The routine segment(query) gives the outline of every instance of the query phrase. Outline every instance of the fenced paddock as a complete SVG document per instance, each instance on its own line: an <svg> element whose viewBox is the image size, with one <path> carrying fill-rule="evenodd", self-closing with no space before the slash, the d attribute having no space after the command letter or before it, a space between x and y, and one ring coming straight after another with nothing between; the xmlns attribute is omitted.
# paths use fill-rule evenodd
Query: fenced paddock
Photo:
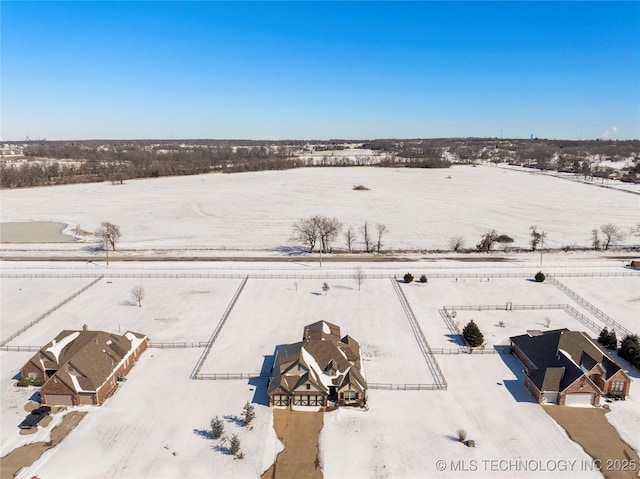
<svg viewBox="0 0 640 479"><path fill-rule="evenodd" d="M241 280L159 279L136 280L104 278L79 296L51 313L34 327L29 328L7 345L45 345L63 329L81 329L85 323L91 330L101 330L122 334L128 330L146 334L153 343L188 343L207 342L239 284ZM141 308L130 297L131 287L141 285L146 290ZM32 302L25 302L24 308L37 310L41 300L35 296ZM57 283L50 283L51 288Z"/></svg>
<svg viewBox="0 0 640 479"><path fill-rule="evenodd" d="M299 280L295 282L284 282L249 279L245 288L200 371L201 375L241 371L262 371L265 364L269 368L277 345L301 341L304 326L319 320L326 320L340 326L342 335L349 335L360 343L367 382L436 384L436 380L427 365L400 302L395 294L390 280L387 276L384 280L366 280L359 291L353 280L328 281L330 289L325 294L322 290L323 280Z"/></svg>
<svg viewBox="0 0 640 479"><path fill-rule="evenodd" d="M2 279L2 286L0 290L0 313L1 323L0 344L5 344L8 339L36 320L52 312L55 308L89 284L101 277L97 275L90 278L72 278L61 280L49 278L22 278Z"/></svg>
<svg viewBox="0 0 640 479"><path fill-rule="evenodd" d="M580 307L592 314L601 318L608 328L624 329L633 334L640 334L640 271L635 276L613 277L608 278L604 281L594 277L564 277L554 274L559 280L561 291L563 286L568 289L567 298L578 303L573 307ZM618 328L611 321L622 327ZM574 297L573 293L579 297Z"/></svg>

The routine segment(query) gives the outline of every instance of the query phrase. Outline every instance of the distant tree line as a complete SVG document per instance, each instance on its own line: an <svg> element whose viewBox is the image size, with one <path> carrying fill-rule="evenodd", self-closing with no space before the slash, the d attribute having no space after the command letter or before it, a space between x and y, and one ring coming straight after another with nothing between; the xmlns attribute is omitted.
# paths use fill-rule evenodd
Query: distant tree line
<svg viewBox="0 0 640 479"><path fill-rule="evenodd" d="M313 166L362 166L436 168L448 168L453 160L457 163L471 163L477 160L500 162L573 173L589 178L599 177L606 178L611 172L610 168L593 169L588 158L619 160L636 156L635 164L620 178L624 181L640 182L640 140L618 141L515 140L492 138L446 138L442 139L383 139L370 141L346 140L313 141L311 147L307 141L293 140L271 141L233 140L176 140L44 141L20 143L24 149L25 162L0 161L0 187L8 188L108 181L119 183L129 179L200 174L214 172L234 172L288 169ZM314 152L345 150L347 144L357 144L359 148L370 149L377 153L375 157L354 153L355 157L333 156L314 157Z"/></svg>

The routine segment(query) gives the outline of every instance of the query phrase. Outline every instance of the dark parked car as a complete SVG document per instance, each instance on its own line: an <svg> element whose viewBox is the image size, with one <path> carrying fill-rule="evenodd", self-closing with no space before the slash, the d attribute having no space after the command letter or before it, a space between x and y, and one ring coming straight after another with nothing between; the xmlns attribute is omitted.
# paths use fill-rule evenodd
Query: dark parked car
<svg viewBox="0 0 640 479"><path fill-rule="evenodd" d="M50 414L51 410L51 406L41 406L41 407L34 409L19 426L22 429L29 429L37 426L38 423L46 416Z"/></svg>

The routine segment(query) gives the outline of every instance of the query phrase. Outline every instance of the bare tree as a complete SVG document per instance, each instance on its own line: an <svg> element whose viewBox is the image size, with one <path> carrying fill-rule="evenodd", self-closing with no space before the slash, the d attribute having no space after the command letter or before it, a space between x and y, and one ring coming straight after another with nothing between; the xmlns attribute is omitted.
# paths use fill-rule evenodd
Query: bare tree
<svg viewBox="0 0 640 479"><path fill-rule="evenodd" d="M309 253L313 251L318 240L320 241L320 248L321 252L329 252L331 243L336 239L342 227L342 223L336 218L332 218L316 215L309 218L301 219L294 223L293 228L293 239L301 242L309 247Z"/></svg>
<svg viewBox="0 0 640 479"><path fill-rule="evenodd" d="M293 226L293 239L299 241L309 247L308 253L311 253L315 246L318 236L317 225L313 218L301 219L295 222Z"/></svg>
<svg viewBox="0 0 640 479"><path fill-rule="evenodd" d="M353 252L352 251L352 248L355 241L355 233L352 227L350 225L345 232L344 235L347 246L349 253Z"/></svg>
<svg viewBox="0 0 640 479"><path fill-rule="evenodd" d="M371 239L368 224L368 222L365 222L362 228L363 239L365 244L365 249L366 253L370 253L371 243Z"/></svg>
<svg viewBox="0 0 640 479"><path fill-rule="evenodd" d="M313 218L317 225L317 230L320 237L321 245L320 244L322 250L327 253L331 251L331 244L337 237L343 226L341 222L336 218L332 218L321 216L315 216Z"/></svg>
<svg viewBox="0 0 640 479"><path fill-rule="evenodd" d="M593 228L591 232L591 243L594 250L599 250L601 245L601 242L599 237L599 233L597 228Z"/></svg>
<svg viewBox="0 0 640 479"><path fill-rule="evenodd" d="M544 242L546 237L546 232L542 231L539 232L536 225L530 227L530 234L531 238L530 242L532 251L537 251L538 247L542 248L544 246Z"/></svg>
<svg viewBox="0 0 640 479"><path fill-rule="evenodd" d="M448 244L450 249L454 252L458 252L463 248L465 239L461 236L454 236L456 235L449 237Z"/></svg>
<svg viewBox="0 0 640 479"><path fill-rule="evenodd" d="M361 266L357 266L352 277L356 282L358 286L358 290L360 291L361 287L362 282L363 284L364 278L364 274L363 270Z"/></svg>
<svg viewBox="0 0 640 479"><path fill-rule="evenodd" d="M600 226L600 230L604 236L603 240L602 245L605 250L608 250L611 243L616 243L623 240L625 236L622 230L618 227L612 223L608 223Z"/></svg>
<svg viewBox="0 0 640 479"><path fill-rule="evenodd" d="M135 286L131 288L130 293L132 299L136 302L137 302L138 306L141 307L141 301L144 299L145 295L145 291L143 287L141 286Z"/></svg>
<svg viewBox="0 0 640 479"><path fill-rule="evenodd" d="M498 235L497 231L493 229L486 232L482 237L480 243L476 246L479 252L489 252L492 248L495 243L510 243L514 241L510 236L504 234Z"/></svg>
<svg viewBox="0 0 640 479"><path fill-rule="evenodd" d="M121 235L120 228L116 225L109 222L102 222L101 225L95 233L95 235L104 245L106 250L110 246L113 251L117 250L116 249L116 242L120 239Z"/></svg>
<svg viewBox="0 0 640 479"><path fill-rule="evenodd" d="M324 283L323 284L322 289L325 295L326 295L330 288L327 282L326 282Z"/></svg>
<svg viewBox="0 0 640 479"><path fill-rule="evenodd" d="M378 223L376 226L377 238L376 247L377 253L380 253L381 248L382 244L382 238L388 231L388 229L386 225Z"/></svg>

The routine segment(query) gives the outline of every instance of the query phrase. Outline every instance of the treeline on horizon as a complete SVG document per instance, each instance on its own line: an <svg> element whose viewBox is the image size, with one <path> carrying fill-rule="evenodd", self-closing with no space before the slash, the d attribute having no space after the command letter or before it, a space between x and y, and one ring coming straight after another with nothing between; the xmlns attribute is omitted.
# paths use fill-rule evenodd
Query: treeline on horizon
<svg viewBox="0 0 640 479"><path fill-rule="evenodd" d="M348 140L313 141L211 140L114 140L4 142L4 144L21 145L26 162L18 163L0 162L0 188L10 188L110 181L118 184L128 179L191 175L216 172L227 173L290 169L303 167L369 166L388 167L449 168L453 159L459 163L470 163L476 160L504 161L509 159L524 163L534 162L539 169L551 168L563 171L580 166L586 157L596 155L613 159L627 158L640 153L640 142L636 140L623 141L513 140L463 138L459 139L393 139L362 141ZM359 148L373 150L377 156L360 155L355 151L351 158L328 155L313 158L320 152L344 150L355 144Z"/></svg>

